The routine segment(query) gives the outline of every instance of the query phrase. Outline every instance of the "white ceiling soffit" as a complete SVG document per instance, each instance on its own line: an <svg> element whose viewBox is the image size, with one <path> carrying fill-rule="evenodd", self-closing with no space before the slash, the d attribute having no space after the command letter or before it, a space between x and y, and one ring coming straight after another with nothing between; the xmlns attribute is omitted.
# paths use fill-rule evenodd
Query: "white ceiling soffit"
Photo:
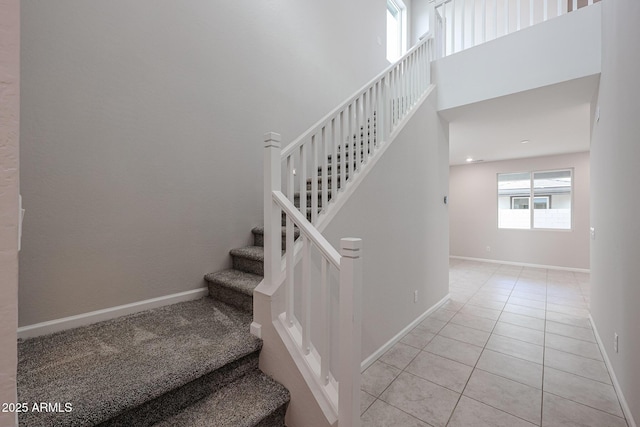
<svg viewBox="0 0 640 427"><path fill-rule="evenodd" d="M590 147L591 104L599 83L599 75L595 75L451 109L440 111L440 115L449 122L450 165L466 164L469 157L477 161L493 161L588 151ZM530 141L523 145L522 140Z"/></svg>

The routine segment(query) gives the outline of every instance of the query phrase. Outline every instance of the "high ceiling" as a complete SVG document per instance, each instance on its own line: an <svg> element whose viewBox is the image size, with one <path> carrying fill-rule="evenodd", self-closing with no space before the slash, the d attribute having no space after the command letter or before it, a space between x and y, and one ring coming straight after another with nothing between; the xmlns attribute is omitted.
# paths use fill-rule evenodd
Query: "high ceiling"
<svg viewBox="0 0 640 427"><path fill-rule="evenodd" d="M477 103L440 112L441 116L449 122L450 165L467 164L466 158L471 158L475 161L491 161L588 151L590 147L591 117L591 106L599 81L599 76L596 75Z"/></svg>

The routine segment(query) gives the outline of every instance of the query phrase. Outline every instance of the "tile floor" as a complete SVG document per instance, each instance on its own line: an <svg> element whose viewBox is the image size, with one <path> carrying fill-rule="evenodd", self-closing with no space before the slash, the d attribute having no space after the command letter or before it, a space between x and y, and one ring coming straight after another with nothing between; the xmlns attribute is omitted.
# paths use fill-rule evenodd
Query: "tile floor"
<svg viewBox="0 0 640 427"><path fill-rule="evenodd" d="M512 427L551 426L628 427L588 319L589 274L456 260L450 260L450 300L407 334L362 374L362 424L366 427L425 427Z"/></svg>

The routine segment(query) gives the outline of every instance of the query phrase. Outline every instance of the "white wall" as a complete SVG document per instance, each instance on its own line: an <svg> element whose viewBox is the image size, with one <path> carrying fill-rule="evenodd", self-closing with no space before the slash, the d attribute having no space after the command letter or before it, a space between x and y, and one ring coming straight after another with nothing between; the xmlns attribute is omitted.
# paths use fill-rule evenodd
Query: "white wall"
<svg viewBox="0 0 640 427"><path fill-rule="evenodd" d="M0 403L16 402L16 378L17 356L16 342L17 316L18 265L18 214L19 168L20 66L20 0L0 0ZM16 417L14 413L0 411L0 426L15 426Z"/></svg>
<svg viewBox="0 0 640 427"><path fill-rule="evenodd" d="M637 218L640 207L636 186L640 179L640 146L638 142L640 127L638 116L640 109L640 52L637 43L640 38L640 3L635 0L606 0L602 2L603 11L602 28L602 71L599 94L600 120L594 126L591 148L591 205L592 225L595 229L595 239L591 243L591 313L618 382L636 423L640 421L640 371L639 367L640 337L638 330L640 323L640 287L638 279L640 275L640 223ZM613 350L613 332L619 333L619 354Z"/></svg>
<svg viewBox="0 0 640 427"><path fill-rule="evenodd" d="M384 46L377 43L385 37L385 1L379 0L300 2L295 0L254 2L245 0L231 2L148 0L59 0L55 2L22 1L22 176L24 203L28 211L21 263L20 320L21 326L202 287L205 273L230 266L228 250L251 242L250 228L262 223L262 133L278 131L287 143L386 66Z"/></svg>
<svg viewBox="0 0 640 427"><path fill-rule="evenodd" d="M452 256L457 256L571 268L589 269L589 152L563 155L450 166L450 201L449 205L450 223L450 252ZM573 224L571 230L554 231L546 230L519 230L497 229L497 174L543 170L564 169L574 167L573 182ZM490 253L485 249L490 246Z"/></svg>
<svg viewBox="0 0 640 427"><path fill-rule="evenodd" d="M429 0L411 0L411 14L410 18L411 24L411 31L410 35L411 47L419 41L419 37L429 31Z"/></svg>
<svg viewBox="0 0 640 427"><path fill-rule="evenodd" d="M448 229L447 208L442 201L447 192L448 166L448 147L447 136L435 109L435 91L415 114L349 200L323 232L328 241L338 249L341 237L358 237L363 239L363 301L362 360L373 353L424 312L448 294ZM414 290L418 290L419 298L418 304L413 302Z"/></svg>
<svg viewBox="0 0 640 427"><path fill-rule="evenodd" d="M550 20L483 44L436 61L434 67L439 87L438 109L443 110L579 78L596 74L600 71L600 5L597 4Z"/></svg>

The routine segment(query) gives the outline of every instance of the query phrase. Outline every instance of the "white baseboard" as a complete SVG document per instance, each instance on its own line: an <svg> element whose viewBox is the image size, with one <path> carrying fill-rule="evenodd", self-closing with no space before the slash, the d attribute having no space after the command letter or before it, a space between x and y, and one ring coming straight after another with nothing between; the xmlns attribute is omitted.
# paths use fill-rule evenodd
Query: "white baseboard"
<svg viewBox="0 0 640 427"><path fill-rule="evenodd" d="M398 342L410 331L436 310L450 299L450 295L448 293L444 298L435 304L403 329L386 343L364 360L361 364L361 372L365 370L394 345Z"/></svg>
<svg viewBox="0 0 640 427"><path fill-rule="evenodd" d="M128 304L109 308L44 322L18 328L16 336L20 339L24 339L48 334L91 324L150 309L173 304L180 302L198 299L208 294L208 288L204 287L197 289L183 292Z"/></svg>
<svg viewBox="0 0 640 427"><path fill-rule="evenodd" d="M488 259L468 257L450 255L449 258L456 259L474 261L480 262L501 264L518 266L527 267L548 269L565 271L578 272L590 274L590 269L586 269L567 267L547 265L527 263L516 262Z"/></svg>
<svg viewBox="0 0 640 427"><path fill-rule="evenodd" d="M630 409L626 400L624 397L622 390L616 376L609 358L606 352L602 341L591 314L589 314L589 319L593 329L595 337L607 368L612 379L613 385L625 416L629 427L637 427Z"/></svg>

